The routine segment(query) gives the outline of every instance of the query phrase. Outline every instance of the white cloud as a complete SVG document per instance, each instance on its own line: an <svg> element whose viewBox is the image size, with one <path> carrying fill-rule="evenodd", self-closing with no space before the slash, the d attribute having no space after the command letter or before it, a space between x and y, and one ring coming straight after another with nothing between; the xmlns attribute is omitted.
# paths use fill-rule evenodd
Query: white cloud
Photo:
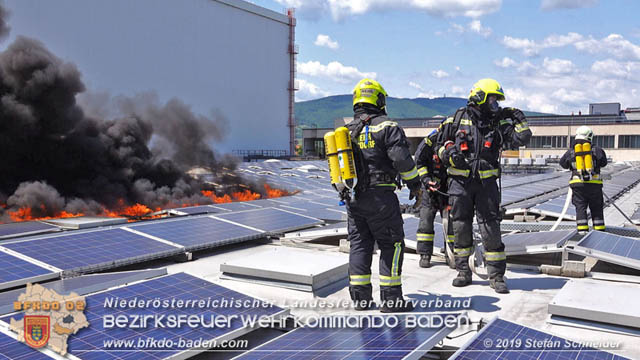
<svg viewBox="0 0 640 360"><path fill-rule="evenodd" d="M594 62L591 67L591 71L597 74L604 76L609 76L617 78L627 79L638 78L640 75L640 62L619 62L613 59L606 59L606 60Z"/></svg>
<svg viewBox="0 0 640 360"><path fill-rule="evenodd" d="M559 35L553 34L547 37L540 42L538 42L525 38L516 38L508 36L503 36L502 44L509 49L521 51L526 56L537 56L541 50L548 48L557 48L566 46L582 40L583 36L577 33L571 32L566 35Z"/></svg>
<svg viewBox="0 0 640 360"><path fill-rule="evenodd" d="M485 38L490 36L493 30L489 27L485 27L481 24L480 20L472 20L469 24L470 30L480 35Z"/></svg>
<svg viewBox="0 0 640 360"><path fill-rule="evenodd" d="M448 96L455 97L461 97L466 98L469 94L469 90L459 86L452 86L450 95Z"/></svg>
<svg viewBox="0 0 640 360"><path fill-rule="evenodd" d="M504 78L502 85L505 90L506 100L502 106L513 106L534 111L564 114L587 112L589 103L600 102L620 102L623 107L638 106L638 97L634 95L633 89L636 89L640 75L640 61L620 61L612 58L604 60L595 61L590 65L582 67L568 60L547 57L537 62L526 61L516 67L517 72L515 77Z"/></svg>
<svg viewBox="0 0 640 360"><path fill-rule="evenodd" d="M329 49L335 50L339 48L339 44L338 42L333 40L327 35L322 34L318 34L316 39L314 43L317 46L331 48Z"/></svg>
<svg viewBox="0 0 640 360"><path fill-rule="evenodd" d="M412 81L410 81L409 83L409 87L410 86L421 91L425 91L424 90L421 85L418 84Z"/></svg>
<svg viewBox="0 0 640 360"><path fill-rule="evenodd" d="M342 83L350 83L365 78L376 78L377 74L374 72L361 72L356 67L346 66L337 61L333 61L325 65L317 61L310 61L298 63L297 70L300 74L311 76L328 78L334 81Z"/></svg>
<svg viewBox="0 0 640 360"><path fill-rule="evenodd" d="M529 56L534 56L538 54L539 50L539 45L536 44L535 41L524 38L515 38L508 36L504 36L502 42L503 45L508 48L513 50L517 50L521 51L524 55Z"/></svg>
<svg viewBox="0 0 640 360"><path fill-rule="evenodd" d="M360 15L374 11L380 12L398 10L419 10L424 11L430 15L438 17L449 17L462 16L474 18L480 17L484 15L496 12L501 8L502 0L275 0L279 3L289 7L295 7L303 16L318 17L320 14L329 13L334 20L338 21L350 16L356 15Z"/></svg>
<svg viewBox="0 0 640 360"><path fill-rule="evenodd" d="M481 36L485 38L489 37L492 33L492 29L489 27L484 27L480 20L475 19L469 22L466 27L462 25L455 23L451 22L450 25L449 32L453 32L455 33L462 34L466 32L474 33Z"/></svg>
<svg viewBox="0 0 640 360"><path fill-rule="evenodd" d="M303 79L297 79L298 86L299 90L296 93L296 100L299 101L311 100L314 99L328 96L330 93L321 89L316 85Z"/></svg>
<svg viewBox="0 0 640 360"><path fill-rule="evenodd" d="M499 60L494 60L494 64L499 67L503 68L507 68L516 66L517 64L514 60L508 57L504 57L503 59Z"/></svg>
<svg viewBox="0 0 640 360"><path fill-rule="evenodd" d="M564 75L571 74L574 70L574 64L570 60L558 59L552 59L545 57L543 61L543 68L545 72L552 76L557 75Z"/></svg>
<svg viewBox="0 0 640 360"><path fill-rule="evenodd" d="M577 50L587 52L591 54L595 54L602 53L610 55L620 59L629 60L640 60L640 47L625 39L622 35L616 34L610 34L605 38L598 40L591 37L588 39L576 42L574 45Z"/></svg>
<svg viewBox="0 0 640 360"><path fill-rule="evenodd" d="M459 33L464 33L465 31L465 30L464 26L460 25L456 23L451 23L451 31Z"/></svg>
<svg viewBox="0 0 640 360"><path fill-rule="evenodd" d="M436 71L432 71L432 76L433 76L439 79L445 78L450 76L448 73L442 70L434 70Z"/></svg>
<svg viewBox="0 0 640 360"><path fill-rule="evenodd" d="M542 0L541 8L546 11L550 11L560 9L571 9L589 7L596 5L598 2L598 0Z"/></svg>

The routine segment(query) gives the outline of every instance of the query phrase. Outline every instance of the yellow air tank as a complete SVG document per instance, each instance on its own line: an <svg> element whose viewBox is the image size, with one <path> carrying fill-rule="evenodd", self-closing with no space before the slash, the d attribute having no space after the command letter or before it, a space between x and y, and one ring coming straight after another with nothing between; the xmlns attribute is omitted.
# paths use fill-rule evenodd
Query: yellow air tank
<svg viewBox="0 0 640 360"><path fill-rule="evenodd" d="M591 144L587 142L582 145L582 151L585 153L584 158L584 165L585 171L586 171L591 174L593 173L593 162L591 150Z"/></svg>
<svg viewBox="0 0 640 360"><path fill-rule="evenodd" d="M352 191L357 186L357 176L355 168L355 161L349 131L346 127L340 127L335 130L335 139L338 155L338 160L341 173L341 178L343 185Z"/></svg>
<svg viewBox="0 0 640 360"><path fill-rule="evenodd" d="M341 183L340 168L334 132L329 132L324 135L325 151L326 156L328 161L329 171L330 169L331 184L334 186Z"/></svg>
<svg viewBox="0 0 640 360"><path fill-rule="evenodd" d="M582 153L583 149L583 148L582 144L576 143L574 147L575 155L576 168L581 174L584 169L585 169L585 165L583 156L578 154Z"/></svg>

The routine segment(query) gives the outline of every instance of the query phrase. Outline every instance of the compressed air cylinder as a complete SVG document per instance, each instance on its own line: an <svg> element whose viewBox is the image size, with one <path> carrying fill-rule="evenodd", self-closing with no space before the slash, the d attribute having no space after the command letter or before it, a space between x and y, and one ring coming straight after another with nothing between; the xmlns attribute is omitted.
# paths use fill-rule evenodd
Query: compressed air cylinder
<svg viewBox="0 0 640 360"><path fill-rule="evenodd" d="M576 169L581 172L585 169L584 159L582 155L578 155L583 151L583 147L582 144L575 144L574 149L576 156L575 154Z"/></svg>
<svg viewBox="0 0 640 360"><path fill-rule="evenodd" d="M357 184L357 176L355 168L355 161L349 131L346 127L341 127L335 130L335 139L338 155L338 159L341 175L342 183L349 189L353 190Z"/></svg>
<svg viewBox="0 0 640 360"><path fill-rule="evenodd" d="M593 173L593 162L591 150L591 144L589 143L584 143L582 146L582 151L585 152L584 159L584 165L585 171L590 172L588 173Z"/></svg>
<svg viewBox="0 0 640 360"><path fill-rule="evenodd" d="M325 153L328 161L329 171L330 169L331 184L335 186L337 184L341 183L341 174L340 167L338 159L338 154L336 145L335 136L334 132L329 132L324 135Z"/></svg>

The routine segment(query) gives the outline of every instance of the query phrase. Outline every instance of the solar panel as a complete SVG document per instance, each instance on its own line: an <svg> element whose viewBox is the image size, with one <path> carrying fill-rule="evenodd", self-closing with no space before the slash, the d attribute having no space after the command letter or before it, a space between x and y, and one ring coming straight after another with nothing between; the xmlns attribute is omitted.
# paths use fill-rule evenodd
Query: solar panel
<svg viewBox="0 0 640 360"><path fill-rule="evenodd" d="M7 335L0 333L0 360L45 360L49 360L52 358L29 346L14 339Z"/></svg>
<svg viewBox="0 0 640 360"><path fill-rule="evenodd" d="M57 276L51 271L11 255L4 252L0 251L0 288L5 288L17 285L23 284L29 281L34 281L34 278L46 277L48 278Z"/></svg>
<svg viewBox="0 0 640 360"><path fill-rule="evenodd" d="M396 327L383 326L379 327L359 327L337 326L332 328L328 327L301 327L289 332L235 358L239 360L276 359L321 359L325 360L338 359L397 359L418 358L427 352L454 329L444 327L436 328L409 326L403 318ZM337 323L346 318L337 316L324 318Z"/></svg>
<svg viewBox="0 0 640 360"><path fill-rule="evenodd" d="M212 213L224 212L228 210L218 208L208 205L203 205L201 206L195 206L172 209L171 212L180 215L192 215Z"/></svg>
<svg viewBox="0 0 640 360"><path fill-rule="evenodd" d="M409 248L415 250L417 249L417 231L420 219L416 217L408 217L403 219L404 223L403 225L405 236L405 245ZM434 249L444 249L444 235L443 228L442 224L438 223L434 223L435 234L434 237Z"/></svg>
<svg viewBox="0 0 640 360"><path fill-rule="evenodd" d="M165 267L160 269L116 272L78 276L54 281L44 282L40 284L44 287L55 291L59 294L64 294L72 292L82 295L92 293L128 283L160 276L167 274ZM13 305L18 297L25 292L24 286L13 290L0 292L0 314L7 314L15 312Z"/></svg>
<svg viewBox="0 0 640 360"><path fill-rule="evenodd" d="M553 215L561 215L564 205L566 201L566 193L564 195L554 198L536 206L532 208L541 212L546 213ZM576 214L575 210L575 206L570 203L565 214L565 218L575 219Z"/></svg>
<svg viewBox="0 0 640 360"><path fill-rule="evenodd" d="M568 251L600 259L617 264L634 268L640 269L640 239L627 237L609 233L597 231L591 231L575 246Z"/></svg>
<svg viewBox="0 0 640 360"><path fill-rule="evenodd" d="M173 356L189 349L179 347L175 339L181 339L194 341L200 339L214 339L238 330L244 327L239 319L232 321L231 326L193 329L189 326L157 328L152 320L147 327L121 329L104 327L103 317L107 315L124 315L130 317L134 315L193 315L207 319L220 316L275 316L283 313L283 309L271 305L263 306L261 301L210 282L184 273L177 273L85 297L87 305L84 313L91 326L68 338L68 352L85 360L98 359L159 359ZM105 306L106 299L142 300L153 300L157 298L161 300L208 301L212 304L233 303L249 304L249 306L204 306L182 307L178 309L149 307L144 309L136 308L120 308L116 310ZM138 339L152 338L158 341L164 339L173 339L175 343L168 348L151 348L139 347L134 350L126 347L119 351L105 348L104 341L129 338ZM22 314L4 316L3 321L9 323L11 318L20 319ZM196 352L189 353L192 357Z"/></svg>
<svg viewBox="0 0 640 360"><path fill-rule="evenodd" d="M0 224L0 239L5 239L13 237L23 236L56 231L60 231L60 229L56 226L36 221L30 221L28 222L18 222L14 223Z"/></svg>
<svg viewBox="0 0 640 360"><path fill-rule="evenodd" d="M140 225L130 226L131 229L169 241L183 246L188 250L200 249L206 247L221 246L227 244L263 237L261 232L206 216L204 217L182 219L171 221L163 221Z"/></svg>
<svg viewBox="0 0 640 360"><path fill-rule="evenodd" d="M566 241L572 237L577 232L574 230L563 230L561 231L545 231L529 233L510 234L502 237L502 240L505 245L505 253L508 255L515 255L537 253L543 253L558 252L562 251L562 247Z"/></svg>
<svg viewBox="0 0 640 360"><path fill-rule="evenodd" d="M626 358L592 348L524 326L501 319L495 318L467 343L456 352L450 359L454 360L469 360L480 359L484 360L521 359L555 360L560 359L566 360L593 359L622 360Z"/></svg>
<svg viewBox="0 0 640 360"><path fill-rule="evenodd" d="M215 215L214 218L222 219L254 228L269 232L286 232L309 227L323 223L321 220L301 215L296 214L276 208L266 208L254 210L228 213Z"/></svg>
<svg viewBox="0 0 640 360"><path fill-rule="evenodd" d="M115 229L83 232L75 232L63 235L2 244L7 248L63 270L77 270L75 271L102 269L174 254L179 253L183 250L119 228Z"/></svg>
<svg viewBox="0 0 640 360"><path fill-rule="evenodd" d="M255 209L263 207L257 204L253 204L253 201L250 202L235 202L215 204L211 205L212 207L225 210L236 211L250 210Z"/></svg>

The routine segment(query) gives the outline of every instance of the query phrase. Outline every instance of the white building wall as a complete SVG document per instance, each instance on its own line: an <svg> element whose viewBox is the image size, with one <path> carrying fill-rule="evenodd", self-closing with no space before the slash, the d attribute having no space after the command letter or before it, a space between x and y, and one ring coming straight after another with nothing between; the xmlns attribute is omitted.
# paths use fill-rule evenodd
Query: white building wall
<svg viewBox="0 0 640 360"><path fill-rule="evenodd" d="M6 0L5 4L11 13L10 21L11 29L10 38L0 44L0 49L11 43L16 36L23 35L40 40L55 54L66 61L76 64L89 91L130 97L141 93L154 92L163 103L175 97L192 107L194 112L207 116L214 112L228 121L228 131L223 141L212 141L212 146L219 151L268 149L273 150L289 150L288 117L289 57L288 53L289 31L287 16L240 0L62 0L51 1L31 0Z"/></svg>

